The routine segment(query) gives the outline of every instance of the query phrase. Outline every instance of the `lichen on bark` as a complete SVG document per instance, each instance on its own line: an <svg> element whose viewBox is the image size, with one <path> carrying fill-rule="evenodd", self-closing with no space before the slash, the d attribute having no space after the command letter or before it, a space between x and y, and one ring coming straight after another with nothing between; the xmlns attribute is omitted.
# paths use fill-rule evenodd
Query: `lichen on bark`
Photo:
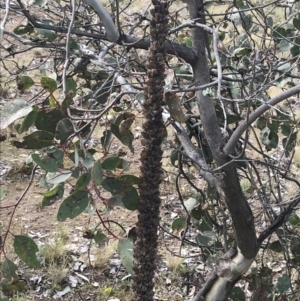
<svg viewBox="0 0 300 301"><path fill-rule="evenodd" d="M153 279L155 271L155 261L156 261L159 218L160 202L161 204L159 188L161 182L162 174L161 164L162 154L161 144L163 139L164 127L162 116L162 105L164 89L165 69L165 41L167 32L168 14L168 5L167 1L151 0L154 7L151 11L152 19L150 23L150 46L147 67L147 72L148 80L145 89L145 102L143 106L143 112L146 120L143 125L142 140L143 150L141 154L141 181L139 187L140 197L139 212L137 226L137 238L134 248L134 262L133 269L135 273L133 278L134 301L144 300L143 301L153 300L154 295L153 286Z"/></svg>

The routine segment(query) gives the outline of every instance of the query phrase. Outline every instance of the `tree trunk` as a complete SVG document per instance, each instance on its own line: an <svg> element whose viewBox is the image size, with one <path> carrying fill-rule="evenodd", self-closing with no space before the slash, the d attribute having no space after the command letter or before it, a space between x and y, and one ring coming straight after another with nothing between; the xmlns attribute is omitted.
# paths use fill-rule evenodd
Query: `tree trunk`
<svg viewBox="0 0 300 301"><path fill-rule="evenodd" d="M196 92L198 107L199 107L201 120L205 135L216 163L221 168L220 173L215 175L219 180L222 188L221 197L225 203L233 222L236 238L237 250L232 250L219 259L218 263L210 278L194 299L194 300L217 301L227 300L228 296L235 284L240 278L249 268L254 260L258 250L258 247L252 211L244 196L241 188L235 163L228 163L231 159L223 151L224 141L217 117L214 105L209 96L203 94L201 90ZM196 27L192 29L193 49L196 55L196 59L192 64L194 75L194 80L197 85L203 85L210 82L209 70L206 55L207 40L206 33L203 28ZM204 5L202 0L187 0L187 2L191 20L197 20L198 23L205 24L204 9Z"/></svg>

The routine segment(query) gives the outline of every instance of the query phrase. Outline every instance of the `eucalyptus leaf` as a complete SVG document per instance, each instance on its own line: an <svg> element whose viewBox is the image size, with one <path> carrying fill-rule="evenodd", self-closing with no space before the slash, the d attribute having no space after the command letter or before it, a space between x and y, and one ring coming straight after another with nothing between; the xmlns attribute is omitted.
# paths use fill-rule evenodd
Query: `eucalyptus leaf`
<svg viewBox="0 0 300 301"><path fill-rule="evenodd" d="M209 241L210 241L210 238L199 233L195 238L196 243L200 246L207 246Z"/></svg>
<svg viewBox="0 0 300 301"><path fill-rule="evenodd" d="M96 161L92 169L92 171L91 175L94 182L97 186L101 185L102 181L103 181L103 177L102 164L100 160L99 160L97 161Z"/></svg>
<svg viewBox="0 0 300 301"><path fill-rule="evenodd" d="M57 220L61 222L66 220L68 218L72 219L79 215L80 214L86 209L89 203L89 199L87 191L79 190L73 193L63 201L63 202L60 206L57 215Z"/></svg>
<svg viewBox="0 0 300 301"><path fill-rule="evenodd" d="M34 85L34 82L32 78L28 76L22 76L18 78L17 83L17 88L20 90L24 91L28 89L33 85Z"/></svg>
<svg viewBox="0 0 300 301"><path fill-rule="evenodd" d="M57 36L54 31L46 29L38 28L34 29L41 35L46 38L49 42L53 42L57 37Z"/></svg>
<svg viewBox="0 0 300 301"><path fill-rule="evenodd" d="M48 172L55 172L58 170L58 166L55 160L51 158L48 157L40 158L41 157L37 154L32 154L32 158L34 162L38 165L44 170Z"/></svg>
<svg viewBox="0 0 300 301"><path fill-rule="evenodd" d="M136 189L137 188L131 187L124 192L124 196L122 198L122 203L123 203L125 208L131 210L136 210L138 209L139 201L139 196Z"/></svg>
<svg viewBox="0 0 300 301"><path fill-rule="evenodd" d="M61 119L57 124L55 132L56 132L55 137L58 140L60 140L60 143L64 144L68 139L74 132L74 128L72 123L70 119L68 118L63 118L65 119Z"/></svg>
<svg viewBox="0 0 300 301"><path fill-rule="evenodd" d="M131 240L125 239L120 239L118 244L117 251L120 257L121 261L123 265L130 274L133 275L134 273L132 266L133 268L133 243Z"/></svg>
<svg viewBox="0 0 300 301"><path fill-rule="evenodd" d="M41 80L41 84L44 89L51 93L53 93L57 88L57 84L55 80L51 78L44 76L42 76L40 82Z"/></svg>
<svg viewBox="0 0 300 301"><path fill-rule="evenodd" d="M14 249L16 253L20 258L22 260L30 267L38 267L40 264L36 256L37 251L38 253L38 248L36 244L32 239L27 236L21 235L16 235L14 238Z"/></svg>

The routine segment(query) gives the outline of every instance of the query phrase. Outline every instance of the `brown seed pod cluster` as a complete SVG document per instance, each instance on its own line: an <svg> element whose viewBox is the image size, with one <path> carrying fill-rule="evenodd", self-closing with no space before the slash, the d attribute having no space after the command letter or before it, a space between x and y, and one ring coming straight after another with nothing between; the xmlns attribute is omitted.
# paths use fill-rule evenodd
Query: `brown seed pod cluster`
<svg viewBox="0 0 300 301"><path fill-rule="evenodd" d="M157 249L157 233L159 222L159 217L160 199L159 186L161 182L161 167L162 151L161 147L164 131L164 127L162 117L162 105L164 89L165 69L165 41L167 32L168 16L168 5L167 1L151 0L154 7L151 11L152 19L150 25L150 37L151 41L149 51L147 69L148 81L145 90L145 101L143 110L146 121L143 126L143 150L141 156L141 181L139 186L140 198L139 213L137 227L137 238L134 251L134 264L133 268L135 273L133 282L134 300L139 301L148 301L153 300L153 280L155 269L155 264Z"/></svg>

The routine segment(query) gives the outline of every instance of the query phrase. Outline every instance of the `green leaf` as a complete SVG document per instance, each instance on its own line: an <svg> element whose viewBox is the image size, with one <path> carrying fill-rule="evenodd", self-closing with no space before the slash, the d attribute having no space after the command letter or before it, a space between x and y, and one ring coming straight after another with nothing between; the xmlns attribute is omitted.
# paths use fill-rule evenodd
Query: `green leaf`
<svg viewBox="0 0 300 301"><path fill-rule="evenodd" d="M286 125L284 123L281 127L282 134L285 136L290 136L292 129L291 125L290 124Z"/></svg>
<svg viewBox="0 0 300 301"><path fill-rule="evenodd" d="M253 24L252 20L252 16L249 14L245 15L247 14L242 13L241 16L242 16L241 20L241 24L244 30L246 31L250 31L251 28Z"/></svg>
<svg viewBox="0 0 300 301"><path fill-rule="evenodd" d="M291 241L290 247L291 251L291 252L295 258L300 259L300 239L296 237L294 237Z"/></svg>
<svg viewBox="0 0 300 301"><path fill-rule="evenodd" d="M18 268L13 262L8 259L6 259L2 264L1 268L4 276L10 283L12 279L16 279L17 277L17 276L16 272Z"/></svg>
<svg viewBox="0 0 300 301"><path fill-rule="evenodd" d="M139 201L139 196L136 189L134 187L130 187L130 188L126 190L124 195L122 199L122 203L123 203L126 209L131 210L136 210L138 209Z"/></svg>
<svg viewBox="0 0 300 301"><path fill-rule="evenodd" d="M75 132L74 131L73 125L70 119L68 118L64 118L57 123L56 130L55 138L58 140L60 140L60 143L63 144L67 141L71 134Z"/></svg>
<svg viewBox="0 0 300 301"><path fill-rule="evenodd" d="M124 203L123 205L122 198L119 196L121 195L115 195L115 196L108 199L107 203L107 207L109 210L113 208L114 207L120 207L125 208Z"/></svg>
<svg viewBox="0 0 300 301"><path fill-rule="evenodd" d="M200 229L203 233L207 231L212 231L213 229L213 225L211 221L207 218L203 216L203 220L199 227Z"/></svg>
<svg viewBox="0 0 300 301"><path fill-rule="evenodd" d="M278 253L281 253L283 250L281 243L277 240L278 241L275 241L269 244L268 247L271 250Z"/></svg>
<svg viewBox="0 0 300 301"><path fill-rule="evenodd" d="M256 24L256 26L255 24L251 30L251 33L257 34L259 32L260 28L260 26Z"/></svg>
<svg viewBox="0 0 300 301"><path fill-rule="evenodd" d="M202 211L200 206L195 208L193 210L192 208L191 215L192 217L197 220L200 220L203 214L203 209Z"/></svg>
<svg viewBox="0 0 300 301"><path fill-rule="evenodd" d="M36 28L34 29L41 35L46 38L49 42L53 42L56 38L57 36L54 31L46 29Z"/></svg>
<svg viewBox="0 0 300 301"><path fill-rule="evenodd" d="M31 4L36 5L42 7L46 5L48 1L49 0L33 0L33 3Z"/></svg>
<svg viewBox="0 0 300 301"><path fill-rule="evenodd" d="M80 160L81 164L86 168L88 169L93 167L95 161L92 154L88 152L87 153L86 155L83 159L81 156Z"/></svg>
<svg viewBox="0 0 300 301"><path fill-rule="evenodd" d="M227 116L227 124L232 124L237 122L241 120L241 117L239 115L235 114L230 114L228 115Z"/></svg>
<svg viewBox="0 0 300 301"><path fill-rule="evenodd" d="M31 156L34 162L38 165L44 170L48 172L55 172L58 170L58 166L55 160L51 158L47 157L43 158L43 159L37 154L32 154Z"/></svg>
<svg viewBox="0 0 300 301"><path fill-rule="evenodd" d="M102 185L102 187L106 190L110 192L112 194L118 194L124 191L127 187L124 187L124 183L119 179L112 177L107 177L103 180Z"/></svg>
<svg viewBox="0 0 300 301"><path fill-rule="evenodd" d="M290 217L288 221L289 221L289 223L293 226L299 226L300 222L300 218L299 217L296 213L294 214Z"/></svg>
<svg viewBox="0 0 300 301"><path fill-rule="evenodd" d="M273 18L270 16L266 18L266 24L270 27L272 28L273 26Z"/></svg>
<svg viewBox="0 0 300 301"><path fill-rule="evenodd" d="M124 113L120 115L119 115L114 124L111 125L111 132L126 146L130 149L133 154L135 152L134 151L132 143L134 139L134 135L133 134L130 130L130 128L132 124L135 119L135 115L131 113Z"/></svg>
<svg viewBox="0 0 300 301"><path fill-rule="evenodd" d="M171 153L170 158L171 164L175 167L177 167L175 163L177 160L178 162L178 157L179 153L178 150L174 150L174 148Z"/></svg>
<svg viewBox="0 0 300 301"><path fill-rule="evenodd" d="M248 5L243 2L245 1L241 0L237 0L235 3L236 7L240 9L244 9L248 8Z"/></svg>
<svg viewBox="0 0 300 301"><path fill-rule="evenodd" d="M286 274L282 275L282 276L278 278L277 284L277 288L279 292L279 293L283 293L287 291L291 288L291 285L290 276Z"/></svg>
<svg viewBox="0 0 300 301"><path fill-rule="evenodd" d="M74 79L70 77L69 76L66 80L66 93L68 94L70 92L76 93L77 85Z"/></svg>
<svg viewBox="0 0 300 301"><path fill-rule="evenodd" d="M38 253L38 248L36 244L32 239L27 236L21 235L16 235L14 241L14 249L16 253L20 258L22 260L30 267L38 267L40 264L36 256L37 251Z"/></svg>
<svg viewBox="0 0 300 301"><path fill-rule="evenodd" d="M139 103L143 104L145 100L145 96L144 92L140 92L136 94L135 97L135 98Z"/></svg>
<svg viewBox="0 0 300 301"><path fill-rule="evenodd" d="M70 178L72 174L72 171L66 170L62 171L61 171L54 174L48 174L46 179L48 183L56 185L57 184L64 182Z"/></svg>
<svg viewBox="0 0 300 301"><path fill-rule="evenodd" d="M55 134L58 122L66 117L63 113L63 112L58 109L55 108L48 111L40 111L38 114L35 122L35 126L36 126L38 130L41 130L49 132Z"/></svg>
<svg viewBox="0 0 300 301"><path fill-rule="evenodd" d="M188 47L192 47L193 43L191 37L190 39L189 37L185 39L185 45Z"/></svg>
<svg viewBox="0 0 300 301"><path fill-rule="evenodd" d="M48 197L53 196L58 194L61 195L60 188L64 186L61 183L57 185L48 191L44 192L43 195L44 196Z"/></svg>
<svg viewBox="0 0 300 301"><path fill-rule="evenodd" d="M19 144L20 143L14 143L16 147L20 148L29 149L41 149L55 144L54 140L54 135L51 133L44 131L36 131L32 133L31 134L24 137L24 141Z"/></svg>
<svg viewBox="0 0 300 301"><path fill-rule="evenodd" d="M101 184L103 180L103 177L102 164L100 160L99 160L97 161L96 161L92 169L91 175L94 182L96 186L102 185Z"/></svg>
<svg viewBox="0 0 300 301"><path fill-rule="evenodd" d="M89 203L89 199L87 191L79 190L80 191L76 191L66 198L60 206L60 207L57 214L57 220L61 222L66 220L68 218L72 219L74 218L83 212L87 207Z"/></svg>
<svg viewBox="0 0 300 301"><path fill-rule="evenodd" d="M180 217L176 219L175 219L172 224L172 226L171 226L173 231L179 231L185 228L186 224L186 219L184 217Z"/></svg>
<svg viewBox="0 0 300 301"><path fill-rule="evenodd" d="M91 174L89 173L84 173L84 175L83 173L77 181L76 184L76 189L81 190L82 190L86 189L90 182L91 178Z"/></svg>
<svg viewBox="0 0 300 301"><path fill-rule="evenodd" d="M57 88L57 84L55 80L45 76L41 77L41 84L44 89L51 93L53 93Z"/></svg>
<svg viewBox="0 0 300 301"><path fill-rule="evenodd" d="M32 78L28 76L20 76L22 77L18 78L17 83L17 87L19 90L24 91L28 89L33 85L34 85L34 82Z"/></svg>
<svg viewBox="0 0 300 301"><path fill-rule="evenodd" d="M51 148L46 149L46 154L47 152L48 156L56 160L59 167L59 168L63 168L64 166L64 159L65 153L60 149L58 149L55 147Z"/></svg>
<svg viewBox="0 0 300 301"><path fill-rule="evenodd" d="M278 144L279 139L278 135L275 131L271 130L273 131L270 131L269 137L267 138L269 138L269 142L267 146L266 147L269 152L272 148L276 148Z"/></svg>
<svg viewBox="0 0 300 301"><path fill-rule="evenodd" d="M34 33L34 28L29 22L28 24L24 26L25 25L20 25L16 27L13 31L16 35L19 35L28 34L26 33L31 34L33 31Z"/></svg>
<svg viewBox="0 0 300 301"><path fill-rule="evenodd" d="M247 300L245 298L245 294L243 290L239 287L234 287L231 291L229 296L232 300L237 301L243 301Z"/></svg>
<svg viewBox="0 0 300 301"><path fill-rule="evenodd" d="M36 120L38 113L38 111L33 108L33 111L29 112L29 113L24 119L21 125L18 130L18 133L21 134L26 131L33 125Z"/></svg>
<svg viewBox="0 0 300 301"><path fill-rule="evenodd" d="M24 289L26 282L23 280L18 280L12 283L4 282L0 282L0 286L3 293L4 294L8 296L10 296L14 295L15 292L19 292L23 290L25 290ZM9 300L5 298L3 299L0 294L0 300ZM12 301L14 299L13 297Z"/></svg>
<svg viewBox="0 0 300 301"><path fill-rule="evenodd" d="M70 49L79 50L80 48L76 41L72 38L70 38L70 45L69 43Z"/></svg>
<svg viewBox="0 0 300 301"><path fill-rule="evenodd" d="M233 54L238 57L241 57L246 55L252 52L252 49L247 47L242 47L244 48L238 48L234 50Z"/></svg>
<svg viewBox="0 0 300 301"><path fill-rule="evenodd" d="M281 42L280 41L282 38L287 36L287 32L286 32L285 28L281 27L277 27L279 28L273 29L273 37L276 38L277 38L277 42Z"/></svg>
<svg viewBox="0 0 300 301"><path fill-rule="evenodd" d="M63 101L62 100L61 108L64 110L68 109L72 102L73 102L73 97L74 99L75 94L73 90L72 90L68 93L67 94L67 95Z"/></svg>
<svg viewBox="0 0 300 301"><path fill-rule="evenodd" d="M122 162L122 160L121 158L112 156L113 157L109 157L105 159L102 163L102 168L106 170L113 170L119 167Z"/></svg>
<svg viewBox="0 0 300 301"><path fill-rule="evenodd" d="M61 183L57 185L52 189L51 189L43 194L44 197L42 201L42 207L49 206L53 204L57 200L62 198L64 193L64 185Z"/></svg>
<svg viewBox="0 0 300 301"><path fill-rule="evenodd" d="M298 18L294 18L293 20L293 24L296 29L300 30L300 19Z"/></svg>
<svg viewBox="0 0 300 301"><path fill-rule="evenodd" d="M202 235L199 232L195 238L196 243L200 246L207 246L209 241L210 241L210 238L206 236Z"/></svg>
<svg viewBox="0 0 300 301"><path fill-rule="evenodd" d="M285 156L288 157L289 155L294 149L296 145L297 139L297 132L294 133L293 133L287 138L285 138L282 140L283 146L285 149Z"/></svg>
<svg viewBox="0 0 300 301"><path fill-rule="evenodd" d="M96 243L99 243L105 240L107 240L107 236L101 232L99 231L98 231L93 235L93 239L94 239Z"/></svg>
<svg viewBox="0 0 300 301"><path fill-rule="evenodd" d="M281 64L278 68L279 71L286 72L290 71L292 67L290 63L288 61L287 63ZM284 116L286 120L287 116L286 116L282 114L280 115L283 115L283 118ZM280 114L279 112L278 116Z"/></svg>
<svg viewBox="0 0 300 301"><path fill-rule="evenodd" d="M293 57L298 56L300 53L300 47L297 45L295 45L291 47L290 50L291 53Z"/></svg>
<svg viewBox="0 0 300 301"><path fill-rule="evenodd" d="M5 188L5 186L0 186L0 201L4 199L6 195Z"/></svg>
<svg viewBox="0 0 300 301"><path fill-rule="evenodd" d="M125 184L123 185L129 186L134 185L138 185L140 182L140 178L137 177L133 175L122 175L122 176L118 178Z"/></svg>
<svg viewBox="0 0 300 301"><path fill-rule="evenodd" d="M121 261L123 265L130 274L133 275L134 273L132 266L133 268L133 243L131 240L125 239L121 239L118 244L117 251L120 257Z"/></svg>
<svg viewBox="0 0 300 301"><path fill-rule="evenodd" d="M281 51L283 52L288 51L290 50L290 46L291 46L289 42L286 40L281 40L278 46L280 50Z"/></svg>
<svg viewBox="0 0 300 301"><path fill-rule="evenodd" d="M133 146L132 144L134 139L134 135L133 134L130 130L125 128L118 130L119 132L118 134L116 130L115 129L114 124L111 125L111 130L114 135L126 146L130 149L133 154L134 152Z"/></svg>

